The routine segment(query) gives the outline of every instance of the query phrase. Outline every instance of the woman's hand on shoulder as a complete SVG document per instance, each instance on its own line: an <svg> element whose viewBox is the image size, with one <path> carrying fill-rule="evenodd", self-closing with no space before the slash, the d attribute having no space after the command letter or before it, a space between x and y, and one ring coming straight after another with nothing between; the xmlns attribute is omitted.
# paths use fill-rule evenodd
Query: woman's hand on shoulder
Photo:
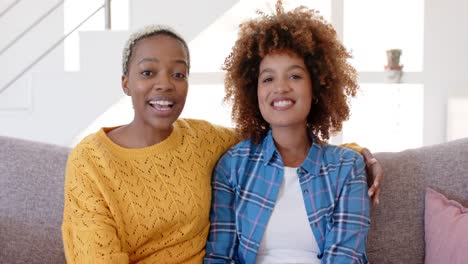
<svg viewBox="0 0 468 264"><path fill-rule="evenodd" d="M380 163L367 148L363 148L360 152L364 158L366 165L366 170L368 177L368 182L369 188L368 193L374 206L380 204L380 198L382 182L384 177L384 172L382 167Z"/></svg>

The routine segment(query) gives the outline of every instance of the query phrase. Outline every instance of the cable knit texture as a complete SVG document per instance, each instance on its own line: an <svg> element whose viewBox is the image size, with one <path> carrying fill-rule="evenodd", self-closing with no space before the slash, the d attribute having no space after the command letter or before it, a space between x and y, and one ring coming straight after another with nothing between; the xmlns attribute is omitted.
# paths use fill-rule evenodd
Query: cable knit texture
<svg viewBox="0 0 468 264"><path fill-rule="evenodd" d="M209 229L209 215L211 196L211 174L215 163L224 152L238 141L232 130L216 126L204 121L187 119L180 119L174 123L174 130L168 138L158 144L146 148L136 149L123 148L111 141L105 133L112 128L104 128L87 137L74 148L68 159L65 183L65 204L62 229L67 263L201 263L205 253L204 249Z"/></svg>

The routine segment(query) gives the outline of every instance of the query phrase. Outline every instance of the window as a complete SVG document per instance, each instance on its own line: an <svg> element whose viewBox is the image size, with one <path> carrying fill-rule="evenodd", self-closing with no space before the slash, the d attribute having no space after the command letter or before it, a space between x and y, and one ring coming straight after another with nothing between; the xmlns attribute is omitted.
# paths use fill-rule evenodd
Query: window
<svg viewBox="0 0 468 264"><path fill-rule="evenodd" d="M365 0L354 0L352 1L344 1L344 43L346 47L352 51L354 58L352 62L358 71L383 71L386 63L385 50L395 48L402 49L402 53L401 62L404 66L404 71L422 71L423 59L424 0L414 0L410 1L400 0L385 1Z"/></svg>
<svg viewBox="0 0 468 264"><path fill-rule="evenodd" d="M408 148L414 148L422 146L423 132L423 86L418 84L393 84L370 83L366 84L361 84L361 89L357 96L351 102L352 108L352 112L350 120L344 123L342 139L343 142L358 142L361 146L365 146L369 148L373 151L397 151Z"/></svg>

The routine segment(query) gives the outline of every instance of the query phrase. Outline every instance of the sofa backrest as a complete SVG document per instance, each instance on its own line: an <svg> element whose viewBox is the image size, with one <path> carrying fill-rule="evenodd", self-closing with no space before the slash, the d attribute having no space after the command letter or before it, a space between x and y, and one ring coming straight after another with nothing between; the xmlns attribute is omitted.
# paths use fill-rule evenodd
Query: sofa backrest
<svg viewBox="0 0 468 264"><path fill-rule="evenodd" d="M380 205L371 209L371 229L368 241L368 253L371 263L403 263L424 264L424 192L426 187L431 187L445 195L450 199L455 199L468 207L468 138L443 144L395 153L375 153L384 168L385 174ZM69 152L68 148L0 136L0 263L65 263L60 227L62 221L63 201L63 188L66 160Z"/></svg>
<svg viewBox="0 0 468 264"><path fill-rule="evenodd" d="M430 187L452 199L456 200L468 207L468 138L442 144L394 153L377 153L376 158L382 163L385 173L380 205L371 209L371 230L369 235L367 251L371 263L401 263L424 264L424 202L425 188Z"/></svg>
<svg viewBox="0 0 468 264"><path fill-rule="evenodd" d="M61 228L63 205L63 190L65 167L69 149L40 143L4 137L0 137L0 263L65 263L61 235Z"/></svg>

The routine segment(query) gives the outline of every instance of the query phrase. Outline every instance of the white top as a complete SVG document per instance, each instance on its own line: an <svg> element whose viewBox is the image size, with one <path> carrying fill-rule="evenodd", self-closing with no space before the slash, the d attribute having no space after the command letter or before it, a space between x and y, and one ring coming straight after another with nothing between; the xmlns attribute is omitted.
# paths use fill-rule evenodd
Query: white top
<svg viewBox="0 0 468 264"><path fill-rule="evenodd" d="M320 259L318 259L319 249L311 228L309 224L297 173L297 168L285 167L283 179L275 206L264 233L256 259L256 263L320 263Z"/></svg>

